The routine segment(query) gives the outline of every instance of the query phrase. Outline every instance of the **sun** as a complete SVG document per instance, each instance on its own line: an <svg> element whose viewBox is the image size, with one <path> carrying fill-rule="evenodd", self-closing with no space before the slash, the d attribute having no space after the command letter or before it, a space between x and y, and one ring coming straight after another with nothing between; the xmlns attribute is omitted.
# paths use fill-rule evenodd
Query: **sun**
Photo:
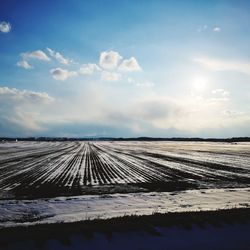
<svg viewBox="0 0 250 250"><path fill-rule="evenodd" d="M199 77L194 77L191 82L192 88L194 91L199 92L204 92L208 86L208 84L209 82L207 78L202 76L197 76Z"/></svg>

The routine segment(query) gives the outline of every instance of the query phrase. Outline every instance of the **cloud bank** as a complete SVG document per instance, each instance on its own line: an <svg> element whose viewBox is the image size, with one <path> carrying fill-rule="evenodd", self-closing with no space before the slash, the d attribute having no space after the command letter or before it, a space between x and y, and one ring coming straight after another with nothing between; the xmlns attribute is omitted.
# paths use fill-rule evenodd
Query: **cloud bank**
<svg viewBox="0 0 250 250"><path fill-rule="evenodd" d="M92 134L99 136L160 136L164 137L175 136L214 136L218 135L223 136L235 136L235 129L241 133L236 135L245 135L249 133L250 121L249 113L245 110L235 110L230 101L230 95L229 91L222 89L213 89L208 97L196 96L190 96L174 98L164 96L159 94L155 95L148 93L127 102L125 97L121 97L119 102L114 103L114 93L111 93L103 87L97 85L94 89L92 85L86 85L82 92L75 96L61 100L55 99L45 92L36 92L25 90L21 90L5 87L0 87L0 132L5 134L9 133L21 135L71 136L81 136Z"/></svg>
<svg viewBox="0 0 250 250"><path fill-rule="evenodd" d="M38 92L26 90L19 90L15 88L1 87L0 88L0 136L26 136L30 135L39 131L44 131L46 122L46 113L48 112L47 108L54 102L54 98L50 96L45 92Z"/></svg>

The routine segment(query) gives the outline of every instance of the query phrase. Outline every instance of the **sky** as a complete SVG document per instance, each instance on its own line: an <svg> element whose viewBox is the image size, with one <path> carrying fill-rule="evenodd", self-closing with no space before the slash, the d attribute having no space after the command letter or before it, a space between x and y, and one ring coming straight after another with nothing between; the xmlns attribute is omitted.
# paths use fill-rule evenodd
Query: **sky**
<svg viewBox="0 0 250 250"><path fill-rule="evenodd" d="M164 137L222 137L250 136L250 2L241 0L227 1L220 0L200 1L179 0L174 1L146 0L97 1L67 0L63 1L11 0L1 0L0 8L0 137L52 136L57 137L137 137L141 136Z"/></svg>

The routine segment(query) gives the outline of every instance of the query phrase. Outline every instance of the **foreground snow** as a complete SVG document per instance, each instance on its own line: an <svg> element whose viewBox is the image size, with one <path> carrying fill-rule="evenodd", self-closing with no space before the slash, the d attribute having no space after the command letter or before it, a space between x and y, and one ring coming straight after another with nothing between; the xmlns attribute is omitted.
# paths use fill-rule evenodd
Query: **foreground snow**
<svg viewBox="0 0 250 250"><path fill-rule="evenodd" d="M60 197L48 199L26 200L0 200L0 228L23 225L28 225L65 222L73 222L92 219L103 219L128 215L148 215L154 213L182 212L195 211L206 211L245 207L250 207L250 188L237 188L233 189L215 189L193 190L178 192L162 192L140 193L119 194L105 195L91 195L68 197Z"/></svg>

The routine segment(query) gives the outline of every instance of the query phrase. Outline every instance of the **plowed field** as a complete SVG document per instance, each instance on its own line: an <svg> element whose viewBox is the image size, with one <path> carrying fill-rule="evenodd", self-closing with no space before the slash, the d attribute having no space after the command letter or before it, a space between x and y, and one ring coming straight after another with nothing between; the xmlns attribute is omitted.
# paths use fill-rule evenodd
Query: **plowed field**
<svg viewBox="0 0 250 250"><path fill-rule="evenodd" d="M51 197L63 195L100 194L122 192L155 191L171 191L191 189L237 187L250 187L250 143L244 143L233 144L227 143L172 142L103 142L97 141L89 142L75 141L73 142L6 142L0 144L0 198L22 198Z"/></svg>

